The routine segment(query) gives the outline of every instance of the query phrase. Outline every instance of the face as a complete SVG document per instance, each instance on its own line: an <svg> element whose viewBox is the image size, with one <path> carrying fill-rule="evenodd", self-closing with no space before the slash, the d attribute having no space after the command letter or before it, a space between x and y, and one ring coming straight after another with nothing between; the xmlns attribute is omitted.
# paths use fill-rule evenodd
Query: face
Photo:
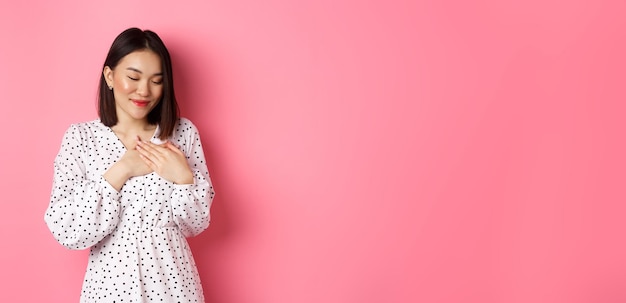
<svg viewBox="0 0 626 303"><path fill-rule="evenodd" d="M146 121L148 113L158 104L163 90L163 80L160 57L155 53L149 50L143 50L130 53L121 59L115 68L105 67L103 74L108 86L113 88L117 116L119 121L139 120Z"/></svg>

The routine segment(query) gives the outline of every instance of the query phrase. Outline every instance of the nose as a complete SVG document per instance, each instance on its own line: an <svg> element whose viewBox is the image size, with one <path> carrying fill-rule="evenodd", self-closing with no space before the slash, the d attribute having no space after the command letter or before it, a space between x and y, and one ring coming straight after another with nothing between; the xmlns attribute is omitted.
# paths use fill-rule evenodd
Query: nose
<svg viewBox="0 0 626 303"><path fill-rule="evenodd" d="M146 97L150 95L150 92L149 85L148 81L141 81L138 83L137 90L137 94L143 97Z"/></svg>

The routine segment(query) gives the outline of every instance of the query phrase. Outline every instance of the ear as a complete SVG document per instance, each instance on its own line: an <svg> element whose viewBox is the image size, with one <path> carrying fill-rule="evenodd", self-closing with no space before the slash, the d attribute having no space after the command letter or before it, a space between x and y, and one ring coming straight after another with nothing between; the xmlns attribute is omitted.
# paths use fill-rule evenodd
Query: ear
<svg viewBox="0 0 626 303"><path fill-rule="evenodd" d="M114 81L113 80L113 71L109 66L105 66L103 71L103 75L106 82L109 87L113 86Z"/></svg>

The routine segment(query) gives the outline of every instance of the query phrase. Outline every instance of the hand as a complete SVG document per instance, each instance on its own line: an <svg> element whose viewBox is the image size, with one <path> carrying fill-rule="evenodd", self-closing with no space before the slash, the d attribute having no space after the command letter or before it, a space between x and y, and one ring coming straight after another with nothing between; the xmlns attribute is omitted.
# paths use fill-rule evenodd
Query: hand
<svg viewBox="0 0 626 303"><path fill-rule="evenodd" d="M141 156L136 149L127 150L125 154L102 175L117 191L120 191L125 182L132 177L145 175L153 172L153 169L148 166L141 158Z"/></svg>
<svg viewBox="0 0 626 303"><path fill-rule="evenodd" d="M127 172L128 177L142 176L153 172L154 170L150 167L142 160L141 155L137 149L133 149L131 150L127 150L125 154L122 156L118 162L119 164L124 166Z"/></svg>
<svg viewBox="0 0 626 303"><path fill-rule="evenodd" d="M141 158L147 166L163 178L171 182L178 184L189 184L193 183L193 174L188 164L186 157L183 152L179 150L176 146L169 141L162 145L158 145L150 142L138 140L137 149Z"/></svg>

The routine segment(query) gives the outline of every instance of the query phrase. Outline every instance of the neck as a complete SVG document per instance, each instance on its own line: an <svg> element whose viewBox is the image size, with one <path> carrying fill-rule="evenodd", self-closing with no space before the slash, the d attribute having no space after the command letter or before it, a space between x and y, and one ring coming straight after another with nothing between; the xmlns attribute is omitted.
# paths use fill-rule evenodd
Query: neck
<svg viewBox="0 0 626 303"><path fill-rule="evenodd" d="M147 119L138 120L134 119L123 119L122 117L118 117L118 121L111 129L115 131L116 133L126 135L132 135L134 136L143 132L153 130L157 127L156 126L148 123Z"/></svg>

